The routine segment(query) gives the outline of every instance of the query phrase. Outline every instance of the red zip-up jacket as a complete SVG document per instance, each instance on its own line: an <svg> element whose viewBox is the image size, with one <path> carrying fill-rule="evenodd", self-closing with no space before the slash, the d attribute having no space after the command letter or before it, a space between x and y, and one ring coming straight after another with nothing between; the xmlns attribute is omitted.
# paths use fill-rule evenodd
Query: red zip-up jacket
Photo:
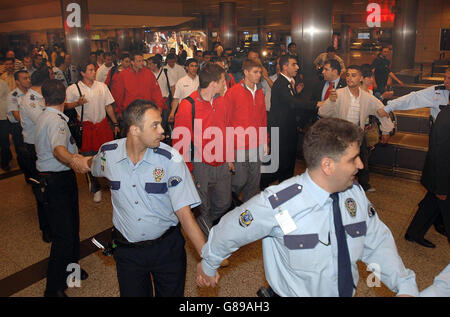
<svg viewBox="0 0 450 317"><path fill-rule="evenodd" d="M191 140L194 140L195 156L197 160L212 166L219 166L226 162L226 145L227 107L224 97L218 96L214 98L212 103L201 98L198 90L193 92L190 96L195 101L195 119L200 121L195 122L195 131L201 132L201 135L194 135L192 131L192 105L188 100L183 99L178 107L174 122L174 129L172 133L172 144L174 148L178 150L183 157L191 173L194 167L190 162L191 158L190 149ZM234 156L232 147L228 154L232 157L227 161L232 161ZM182 130L189 131L189 135L178 135ZM217 132L220 130L222 135L215 134L213 130Z"/></svg>
<svg viewBox="0 0 450 317"><path fill-rule="evenodd" d="M243 133L236 133L234 140L234 148L239 150L256 148L260 145L267 144L268 140L267 135L267 117L265 105L265 98L262 89L257 89L254 98L251 92L246 87L243 80L228 90L225 96L226 102L228 109L228 126L232 127L235 129L241 127L244 131L248 128L255 128L256 132L257 140L253 140L251 145L249 136ZM259 133L264 130L264 134Z"/></svg>
<svg viewBox="0 0 450 317"><path fill-rule="evenodd" d="M152 101L157 105L160 110L167 109L167 106L163 99L161 91L155 76L150 70L144 67L137 74L131 66L127 69L122 71L118 74L116 74L117 78L114 78L115 83L111 88L116 104L116 113L122 113L125 108L133 101L137 99L144 99Z"/></svg>

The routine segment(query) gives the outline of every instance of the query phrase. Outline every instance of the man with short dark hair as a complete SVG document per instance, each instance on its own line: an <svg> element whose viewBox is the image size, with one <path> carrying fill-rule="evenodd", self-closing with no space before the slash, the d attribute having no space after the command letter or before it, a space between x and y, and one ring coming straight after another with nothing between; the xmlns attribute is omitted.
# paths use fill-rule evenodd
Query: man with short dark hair
<svg viewBox="0 0 450 317"><path fill-rule="evenodd" d="M52 70L54 78L54 79L59 80L64 84L66 88L68 87L68 83L66 77L64 73L66 71L67 67L67 66L65 63L64 57L60 56L58 56L55 61L55 65Z"/></svg>
<svg viewBox="0 0 450 317"><path fill-rule="evenodd" d="M167 55L166 60L166 64L168 64L164 67L167 69L167 73L169 78L169 82L171 87L172 95L175 96L175 87L177 83L180 79L186 75L186 72L183 66L177 64L177 58L175 54L171 53Z"/></svg>
<svg viewBox="0 0 450 317"><path fill-rule="evenodd" d="M104 64L101 65L96 72L96 80L104 83L106 79L109 72L114 65L113 62L113 57L111 53L110 52L106 52L104 55Z"/></svg>
<svg viewBox="0 0 450 317"><path fill-rule="evenodd" d="M278 170L270 175L265 175L261 183L261 188L265 188L271 183L276 180L281 182L293 176L295 167L298 137L296 111L299 109L313 113L316 108L313 104L307 103L296 97L302 90L302 86L296 86L294 78L297 74L299 67L295 58L289 55L282 55L279 62L281 71L271 90L271 106L268 118L268 123L269 127L278 129L280 139L276 140L271 137L271 142L279 142L279 166Z"/></svg>
<svg viewBox="0 0 450 317"><path fill-rule="evenodd" d="M350 121L364 129L367 121L370 115L376 116L380 121L380 128L382 132L381 143L387 143L391 132L394 126L390 118L380 117L377 111L385 107L377 98L361 89L360 85L362 78L360 67L356 65L350 65L347 70L346 75L347 87L335 90L330 93L330 97L323 103L318 106L320 106L318 114L322 117L328 117L339 118ZM362 187L367 191L375 191L369 183L368 157L369 155L366 138L364 138L361 148L361 158L364 164L364 168L358 173L358 179Z"/></svg>
<svg viewBox="0 0 450 317"><path fill-rule="evenodd" d="M217 270L222 260L244 245L262 239L263 256L265 272L269 287L267 291L271 296L326 297L353 297L359 279L357 261L361 260L368 264L378 263L381 281L400 296L419 296L414 271L406 269L398 253L392 234L388 228L379 218L374 207L368 199L360 186L354 182L357 171L363 167L359 155L359 149L363 136L362 130L353 124L342 119L324 119L317 122L306 132L303 146L307 169L303 174L289 179L262 192L224 216L218 224L212 228L206 244L202 249L202 260L197 266L197 286L215 286L218 281Z"/></svg>
<svg viewBox="0 0 450 317"><path fill-rule="evenodd" d="M387 85L389 77L395 80L398 84L403 85L404 83L396 77L394 73L391 70L391 63L388 59L390 52L390 47L386 45L383 45L380 52L377 56L373 61L371 66L374 68L374 73L376 85L377 86L373 93L383 94L386 90Z"/></svg>
<svg viewBox="0 0 450 317"><path fill-rule="evenodd" d="M193 92L197 90L199 85L199 76L197 75L198 67L198 63L196 59L191 58L187 60L185 67L187 75L179 79L175 86L175 92L173 96L173 99L171 107L171 111L168 118L168 122L173 122L175 117L176 112L180 101L189 96Z"/></svg>
<svg viewBox="0 0 450 317"><path fill-rule="evenodd" d="M73 169L80 172L88 172L87 159L77 154L78 149L67 125L68 117L63 114L66 95L66 87L58 80L48 80L40 87L45 101L46 109L39 117L35 129L35 143L37 158L36 167L39 173L39 181L42 194L39 199L46 204L45 210L49 223L52 236L52 243L47 273L47 282L44 297L67 297L64 291L67 287L67 271L69 264L78 264L80 256L78 191L76 177ZM79 278L84 281L89 275L81 269Z"/></svg>
<svg viewBox="0 0 450 317"><path fill-rule="evenodd" d="M228 209L231 203L231 171L235 169L232 163L227 164L227 146L226 133L228 109L225 99L222 95L225 88L225 80L224 71L220 66L209 63L202 68L199 75L199 89L193 92L189 97L182 100L179 106L172 135L173 145L182 155L194 177L196 186L202 202L200 209L201 214L198 218L199 224L206 237L213 223L221 217ZM215 137L212 141L205 131L210 131ZM200 135L193 135L197 131ZM233 152L231 148L231 157Z"/></svg>
<svg viewBox="0 0 450 317"><path fill-rule="evenodd" d="M155 76L148 68L144 67L144 61L142 53L137 52L130 55L131 66L125 70L121 71L117 76L117 83L112 88L116 101L116 107L115 111L120 119L122 111L132 102L137 99L143 99L152 101L162 110L167 109L167 106L162 96L160 88Z"/></svg>
<svg viewBox="0 0 450 317"><path fill-rule="evenodd" d="M322 73L325 79L319 83L314 90L311 96L311 102L317 105L320 105L328 98L331 91L337 89L345 87L346 83L345 79L340 77L341 71L341 67L338 61L334 59L326 61L323 67Z"/></svg>
<svg viewBox="0 0 450 317"><path fill-rule="evenodd" d="M66 78L66 80L69 86L79 81L80 76L79 72L76 66L72 64L71 55L69 54L65 54L64 59L65 69L64 74Z"/></svg>
<svg viewBox="0 0 450 317"><path fill-rule="evenodd" d="M75 107L78 117L83 119L82 147L78 150L85 156L94 155L99 149L102 144L114 139L114 136L118 135L120 131L118 122L115 115L113 107L114 100L109 90L105 84L95 80L95 65L91 64L83 64L79 66L82 80L68 87L66 92L67 98L66 110ZM94 195L93 199L95 203L101 201L101 187L97 179L88 173L87 176L90 190ZM108 116L115 127L113 132L108 121Z"/></svg>
<svg viewBox="0 0 450 317"><path fill-rule="evenodd" d="M6 58L3 65L5 70L3 74L1 74L0 79L4 81L8 84L10 91L13 91L16 87L16 85L14 77L14 59L12 58Z"/></svg>
<svg viewBox="0 0 450 317"><path fill-rule="evenodd" d="M336 49L332 46L331 46L327 48L326 52L319 54L316 58L313 63L315 65L316 69L320 69L324 66L326 61L331 60L336 60L339 62L341 70L340 69L339 75L343 75L345 72L345 65L343 60L336 53Z"/></svg>
<svg viewBox="0 0 450 317"><path fill-rule="evenodd" d="M25 56L23 62L25 71L26 70L27 70L31 78L32 74L36 71L36 69L33 64L32 58L29 56Z"/></svg>
<svg viewBox="0 0 450 317"><path fill-rule="evenodd" d="M104 144L89 164L94 176L108 178L110 182L114 229L113 238L116 246L114 254L121 297L137 296L162 297L183 296L186 274L186 260L185 241L180 229L179 223L199 255L205 240L190 209L200 204L200 200L187 167L178 152L162 142L164 133L161 123L160 108L148 100L135 100L122 112L127 137Z"/></svg>

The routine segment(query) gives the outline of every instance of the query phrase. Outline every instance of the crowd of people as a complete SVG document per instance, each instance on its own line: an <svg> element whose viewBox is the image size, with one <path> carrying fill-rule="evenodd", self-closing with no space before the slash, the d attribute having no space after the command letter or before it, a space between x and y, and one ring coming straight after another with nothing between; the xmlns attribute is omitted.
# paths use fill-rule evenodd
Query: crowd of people
<svg viewBox="0 0 450 317"><path fill-rule="evenodd" d="M36 49L22 61L15 58L14 51L7 51L0 79L0 111L1 167L8 172L11 157L8 135L12 135L18 163L35 194L43 240L52 243L45 296L65 296L67 265L79 260L79 219L77 182L74 172L85 173L94 202L101 202L100 176L108 179L112 198L115 249L114 253L121 296L183 296L186 269L186 255L179 223L203 260L198 266L197 285L214 286L219 278L217 267L229 265L227 257L240 246L264 238L264 261L268 263L266 275L273 294L283 296L352 296L358 279L357 260L381 263L383 269L382 282L400 294L419 296L413 272L404 267L389 230L378 217L365 192L375 190L369 183L368 160L371 147L365 135L376 119L379 123L380 142L387 143L394 125L385 111L384 101L392 97L388 83L389 77L403 84L390 70L389 47L384 47L372 64L346 66L331 46L310 65L318 71L317 85L306 95L303 77L295 43L290 43L287 51L274 58L276 73L270 73L256 50L249 50L243 58L217 44L214 51L195 51L193 59L171 52L164 58L157 54L145 60L142 52L124 52L118 57L115 53L99 51L91 53L89 62L73 65L70 56L57 46L49 58L45 51ZM300 176L294 176L300 136L304 137L302 151L308 170ZM269 173L260 173L266 163L275 163L277 168ZM424 245L423 237L415 236L410 239ZM311 210L330 211L316 216ZM87 271L81 270L81 280L88 277ZM265 191L275 181L278 185ZM198 206L196 216L190 211Z"/></svg>

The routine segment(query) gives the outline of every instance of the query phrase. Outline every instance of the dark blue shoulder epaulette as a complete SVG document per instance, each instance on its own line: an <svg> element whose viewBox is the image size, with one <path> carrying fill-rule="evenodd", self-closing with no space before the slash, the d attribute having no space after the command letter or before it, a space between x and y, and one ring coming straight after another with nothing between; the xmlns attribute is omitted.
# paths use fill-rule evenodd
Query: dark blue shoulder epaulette
<svg viewBox="0 0 450 317"><path fill-rule="evenodd" d="M170 160L172 159L172 154L168 151L164 149L160 148L155 148L153 151L158 154L164 156Z"/></svg>
<svg viewBox="0 0 450 317"><path fill-rule="evenodd" d="M116 143L109 143L111 144L107 144L103 145L100 149L100 152L109 151L115 150L118 146L118 144Z"/></svg>
<svg viewBox="0 0 450 317"><path fill-rule="evenodd" d="M438 90L446 90L445 85L438 85L433 89Z"/></svg>
<svg viewBox="0 0 450 317"><path fill-rule="evenodd" d="M269 197L269 201L273 209L277 208L277 207L291 199L295 196L301 193L302 189L302 185L298 184L294 184L290 186L285 188L273 195Z"/></svg>
<svg viewBox="0 0 450 317"><path fill-rule="evenodd" d="M57 115L64 121L66 121L64 117L60 114Z"/></svg>

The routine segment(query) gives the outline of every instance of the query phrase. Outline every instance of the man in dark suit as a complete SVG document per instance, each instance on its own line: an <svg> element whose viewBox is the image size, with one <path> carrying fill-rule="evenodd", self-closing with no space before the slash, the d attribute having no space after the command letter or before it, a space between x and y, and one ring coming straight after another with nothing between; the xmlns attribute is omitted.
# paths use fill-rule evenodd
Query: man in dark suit
<svg viewBox="0 0 450 317"><path fill-rule="evenodd" d="M313 114L316 110L315 106L298 98L298 94L300 94L303 88L303 84L296 85L294 79L299 69L296 58L289 55L282 55L279 64L280 64L281 72L277 79L272 86L271 95L271 106L268 118L268 126L271 128L279 128L279 139L275 140L271 135L271 142L278 142L279 146L279 165L278 170L270 175L263 175L261 182L261 189L265 188L273 181L278 180L281 182L293 176L295 166L298 137L297 122L296 114L298 110L310 111Z"/></svg>
<svg viewBox="0 0 450 317"><path fill-rule="evenodd" d="M424 238L425 234L438 216L442 216L447 237L450 243L450 139L450 106L440 106L443 108L438 115L430 133L429 148L422 174L421 183L428 191L425 197L419 204L419 208L410 225L405 235L406 240L412 241L429 248L435 248L434 244Z"/></svg>
<svg viewBox="0 0 450 317"><path fill-rule="evenodd" d="M315 87L311 96L311 102L315 104L321 103L327 99L330 91L334 88L335 89L343 88L347 85L345 78L340 78L341 68L340 64L337 60L331 59L332 60L327 60L324 64L322 72L324 79Z"/></svg>

